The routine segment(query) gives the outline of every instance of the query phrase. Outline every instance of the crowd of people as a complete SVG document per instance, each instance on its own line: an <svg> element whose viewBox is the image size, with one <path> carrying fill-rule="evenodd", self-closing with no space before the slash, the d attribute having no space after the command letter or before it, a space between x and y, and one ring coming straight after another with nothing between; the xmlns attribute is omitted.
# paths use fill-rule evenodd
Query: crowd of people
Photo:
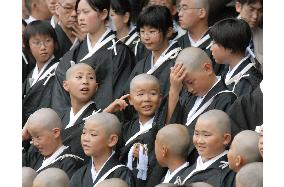
<svg viewBox="0 0 284 187"><path fill-rule="evenodd" d="M230 1L198 0L23 0L22 25L22 179L23 187L169 187L173 186L200 187L259 187L263 185L263 94L262 90L263 72L263 35L262 22L263 0L234 0Z"/></svg>

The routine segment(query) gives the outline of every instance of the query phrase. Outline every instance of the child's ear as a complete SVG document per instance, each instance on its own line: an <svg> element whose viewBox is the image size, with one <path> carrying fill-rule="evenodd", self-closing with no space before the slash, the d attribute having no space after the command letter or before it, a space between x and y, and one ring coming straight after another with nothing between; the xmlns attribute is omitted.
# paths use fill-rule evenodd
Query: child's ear
<svg viewBox="0 0 284 187"><path fill-rule="evenodd" d="M55 138L59 138L61 133L61 132L60 128L53 128L52 131L54 135Z"/></svg>
<svg viewBox="0 0 284 187"><path fill-rule="evenodd" d="M237 168L241 168L243 166L244 162L243 158L239 155L237 155L235 159L235 165Z"/></svg>
<svg viewBox="0 0 284 187"><path fill-rule="evenodd" d="M111 134L108 141L108 146L111 147L115 147L115 146L118 142L118 136L115 134Z"/></svg>
<svg viewBox="0 0 284 187"><path fill-rule="evenodd" d="M212 70L212 65L209 63L204 63L203 66L204 71L210 73L211 73L213 69Z"/></svg>
<svg viewBox="0 0 284 187"><path fill-rule="evenodd" d="M168 148L167 147L163 145L162 148L162 157L166 157L168 154Z"/></svg>
<svg viewBox="0 0 284 187"><path fill-rule="evenodd" d="M131 94L130 94L128 98L130 105L132 105L133 106Z"/></svg>
<svg viewBox="0 0 284 187"><path fill-rule="evenodd" d="M125 23L125 24L129 21L130 17L130 16L129 12L126 12L123 17L123 23Z"/></svg>
<svg viewBox="0 0 284 187"><path fill-rule="evenodd" d="M240 13L242 8L242 4L241 3L237 1L235 5L236 12Z"/></svg>
<svg viewBox="0 0 284 187"><path fill-rule="evenodd" d="M69 87L68 82L69 81L65 80L63 82L63 87L68 93L69 91Z"/></svg>
<svg viewBox="0 0 284 187"><path fill-rule="evenodd" d="M224 140L223 144L226 145L228 145L231 141L232 138L231 135L232 134L226 133L224 135Z"/></svg>

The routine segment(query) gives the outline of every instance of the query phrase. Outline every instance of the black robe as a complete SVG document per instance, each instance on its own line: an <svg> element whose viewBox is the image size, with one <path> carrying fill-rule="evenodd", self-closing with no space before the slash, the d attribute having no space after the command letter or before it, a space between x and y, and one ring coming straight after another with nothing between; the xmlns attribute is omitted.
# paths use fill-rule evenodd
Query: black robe
<svg viewBox="0 0 284 187"><path fill-rule="evenodd" d="M203 105L215 95L216 95L211 103L201 114L206 112L210 110L217 109L227 112L232 104L233 104L236 98L237 98L235 94L231 92L227 92L221 93L217 95L216 94L227 89L223 81L221 79L207 94L197 109L201 108ZM170 123L175 123L186 124L187 120L188 114L195 103L197 96L193 96L188 92L183 90L180 95L180 98L178 102L171 118ZM194 133L195 126L198 116L187 126L189 133L191 138L188 158L189 164L192 165L195 161L198 155L196 150L192 142L192 138ZM168 97L165 97L162 102L157 115L158 115L159 121L162 121L166 119L168 101ZM240 130L233 125L232 130L234 132ZM165 125L165 121L163 122Z"/></svg>
<svg viewBox="0 0 284 187"><path fill-rule="evenodd" d="M22 84L25 81L30 72L34 69L35 65L34 59L31 58L27 52L26 53L24 49L23 48L22 55Z"/></svg>
<svg viewBox="0 0 284 187"><path fill-rule="evenodd" d="M52 108L58 112L62 112L62 109L71 107L69 93L65 91L62 85L65 78L66 71L71 67L71 61L78 63L84 63L88 64L94 68L96 72L96 77L98 84L98 89L93 98L98 108L102 108L103 109L109 105L115 99L121 96L123 91L123 87L129 76L132 70L135 63L134 55L129 48L120 42L116 42L115 49L107 49L112 46L114 42L110 41L103 46L90 57L80 62L81 59L88 53L87 38L84 41L80 42L77 46L73 48L64 55L59 64L56 70L54 87L52 95ZM112 30L105 38L113 34ZM115 55L115 51L117 51L117 55Z"/></svg>
<svg viewBox="0 0 284 187"><path fill-rule="evenodd" d="M210 58L212 62L213 68L216 75L221 75L221 74L225 67L225 65L221 64L217 64L214 59L211 51L209 46L211 43L213 38L209 37L209 39L205 41L197 47L205 51ZM183 49L187 47L191 47L192 46L188 36L188 31L186 34L177 39L179 46ZM207 33L209 33L208 31L203 35L202 39L203 38L208 35L211 36Z"/></svg>
<svg viewBox="0 0 284 187"><path fill-rule="evenodd" d="M50 107L52 89L53 89L54 80L54 76L50 75L50 74L45 76L46 77L41 80L37 81L31 88L30 86L30 82L29 80L32 76L33 71L31 71L26 79L23 84L22 89L23 89L22 94L22 124L23 126L26 122L29 116L37 110L41 108L46 108ZM51 75L55 70L55 66L53 66L57 61L58 60L54 58L47 66L44 71L41 75L45 75L43 74L51 69ZM45 81L47 83L44 85Z"/></svg>
<svg viewBox="0 0 284 187"><path fill-rule="evenodd" d="M57 58L61 58L65 53L69 51L69 50L73 44L59 24L56 24L55 28L55 32L57 37L58 44L58 48L59 48L56 55L59 57Z"/></svg>
<svg viewBox="0 0 284 187"><path fill-rule="evenodd" d="M233 90L234 84L235 86L234 92L235 92L237 96L240 96L251 93L260 83L262 81L263 77L260 71L258 71L255 67L251 67L244 75L250 75L248 76L242 77L238 83L235 85L235 84L234 82L228 85L227 86L229 90ZM250 59L248 58L240 64L238 68L236 69L231 77L231 78L240 72L250 63L251 63ZM225 77L229 69L229 66L226 66L222 75L222 76L225 80Z"/></svg>
<svg viewBox="0 0 284 187"><path fill-rule="evenodd" d="M63 125L63 127L61 133L61 137L64 145L69 146L74 153L84 159L86 161L83 163L87 163L90 157L86 156L81 145L81 136L84 125L85 120L84 122L83 118L90 116L94 110L96 111L97 109L95 103L91 103L78 118L75 122L74 125L66 129L64 128L69 124L70 118L70 110L71 108L65 110L62 117L61 117Z"/></svg>
<svg viewBox="0 0 284 187"><path fill-rule="evenodd" d="M136 177L138 172L136 168L136 161L133 162L133 170L132 170L136 180L136 187L145 186L149 187L158 184L161 179L166 171L166 169L159 166L157 162L155 154L154 143L158 130L162 128L158 126L155 119L154 120L152 124L152 128L149 131L138 136L126 145L125 144L128 140L140 130L140 126L138 118L134 119L134 120L123 123L122 130L122 136L120 144L121 149L120 150L120 161L125 164L127 164L128 154L132 146L136 143L147 144L148 152L148 164L147 177L146 181L141 180Z"/></svg>
<svg viewBox="0 0 284 187"><path fill-rule="evenodd" d="M73 176L70 181L69 187L93 187L96 182L107 172L112 168L120 164L116 158L114 154L107 162L101 170L101 171L94 182L95 183L93 183L91 171L92 165L92 160L90 159L89 163L80 168ZM121 166L123 167L118 168L109 174L105 179L116 178L120 178L123 180L127 183L129 187L135 187L135 181L134 177L132 173L126 166Z"/></svg>
<svg viewBox="0 0 284 187"><path fill-rule="evenodd" d="M186 170L190 167L188 166L183 168L175 174L170 180L168 183L170 183L174 184L178 179L178 178L182 177L181 176L185 171ZM161 183L164 181L165 177L166 176L164 176L161 181Z"/></svg>
<svg viewBox="0 0 284 187"><path fill-rule="evenodd" d="M70 179L74 173L81 167L83 166L83 163L82 158L79 157L71 151L70 147L69 147L63 151L57 158L61 157L62 155L62 158L57 160L57 161L45 167L38 171L37 171L38 173L48 168L59 168L65 171L67 175L68 175ZM30 167L36 170L40 168L44 159L44 156L40 154L37 149L33 146L31 146L29 151L23 155L22 166Z"/></svg>
<svg viewBox="0 0 284 187"><path fill-rule="evenodd" d="M213 163L207 168L204 170L195 172L190 178L186 180L185 184L187 184L197 182L205 182L215 187L231 187L235 186L235 177L236 173L228 167L228 164L225 168L219 167L224 164L220 161L228 162L227 157L227 155L224 155ZM195 164L185 170L181 177L182 182L196 167L196 161Z"/></svg>
<svg viewBox="0 0 284 187"><path fill-rule="evenodd" d="M231 106L228 112L228 113L231 118L241 130L255 130L256 126L259 126L263 124L263 94L260 88L260 86L258 86L252 93L246 94L236 99L236 101Z"/></svg>

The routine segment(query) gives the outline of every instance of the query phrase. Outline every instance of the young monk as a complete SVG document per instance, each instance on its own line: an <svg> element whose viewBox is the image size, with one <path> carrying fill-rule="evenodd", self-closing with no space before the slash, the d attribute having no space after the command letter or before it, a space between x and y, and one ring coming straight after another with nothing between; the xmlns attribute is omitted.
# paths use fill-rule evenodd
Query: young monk
<svg viewBox="0 0 284 187"><path fill-rule="evenodd" d="M39 173L34 180L33 185L33 187L69 187L69 179L67 174L62 170L58 168L49 168Z"/></svg>
<svg viewBox="0 0 284 187"><path fill-rule="evenodd" d="M22 187L32 187L33 181L37 174L35 170L29 167L22 167Z"/></svg>
<svg viewBox="0 0 284 187"><path fill-rule="evenodd" d="M99 183L96 187L128 187L127 183L121 179L119 178L110 178L112 179L107 179Z"/></svg>
<svg viewBox="0 0 284 187"><path fill-rule="evenodd" d="M237 174L236 177L236 187L248 187L246 186L253 187L259 187L263 186L263 163L261 162L254 162L246 165L242 168L240 170Z"/></svg>

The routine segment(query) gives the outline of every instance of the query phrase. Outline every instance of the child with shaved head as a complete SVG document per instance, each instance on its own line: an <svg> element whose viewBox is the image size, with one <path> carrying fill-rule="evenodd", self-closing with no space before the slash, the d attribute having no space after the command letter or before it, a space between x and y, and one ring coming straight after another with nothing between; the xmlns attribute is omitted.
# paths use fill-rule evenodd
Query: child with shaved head
<svg viewBox="0 0 284 187"><path fill-rule="evenodd" d="M99 183L96 187L128 187L127 183L121 179L119 178L110 178L112 179L107 179Z"/></svg>
<svg viewBox="0 0 284 187"><path fill-rule="evenodd" d="M86 120L81 137L81 143L84 151L86 155L91 157L89 163L81 168L75 173L71 179L70 184L71 187L90 187L95 186L102 181L106 179L113 178L120 178L127 182L128 186L135 187L135 181L133 176L130 170L125 166L120 164L118 160L114 151L119 139L121 132L121 126L119 121L115 115L104 112L98 113L92 115Z"/></svg>
<svg viewBox="0 0 284 187"><path fill-rule="evenodd" d="M65 171L69 175L70 179L74 172L83 165L83 159L77 156L72 153L70 147L63 145L61 137L61 132L62 126L61 121L56 112L51 109L47 108L42 108L33 113L28 119L26 126L27 130L31 136L33 145L30 149L23 157L23 166L27 166L32 168L39 172L47 168L54 167L59 168Z"/></svg>
<svg viewBox="0 0 284 187"><path fill-rule="evenodd" d="M213 70L211 60L205 52L198 48L190 47L182 50L176 60L176 65L171 69L170 82L171 83L170 87L169 96L166 98L168 102L162 102L163 104L159 110L161 114L166 114L166 124L171 123L178 123L186 125L188 129L190 137L192 138L197 118L201 114L209 110L216 109L227 111L236 98L236 95L232 92L228 91L224 83L221 79L221 77L216 76ZM190 166L194 163L197 157L197 154L192 143L189 150ZM183 90L183 85L187 91Z"/></svg>
<svg viewBox="0 0 284 187"><path fill-rule="evenodd" d="M263 163L261 162L254 162L246 165L239 170L236 176L236 187L262 187L263 185Z"/></svg>
<svg viewBox="0 0 284 187"><path fill-rule="evenodd" d="M31 187L69 187L69 178L67 174L62 170L58 168L49 168L39 173L36 177L33 182L33 186Z"/></svg>
<svg viewBox="0 0 284 187"><path fill-rule="evenodd" d="M258 162L262 161L262 158L258 148L259 135L257 132L249 130L244 130L237 134L234 138L230 147L228 154L228 159L230 168L236 172L237 172L245 165L252 162Z"/></svg>
<svg viewBox="0 0 284 187"><path fill-rule="evenodd" d="M37 174L35 170L29 167L22 167L22 187L32 187L33 181Z"/></svg>
<svg viewBox="0 0 284 187"><path fill-rule="evenodd" d="M185 170L181 177L182 181L182 184L197 182L205 182L210 184L213 186L233 186L235 174L227 165L227 153L226 146L230 143L231 139L231 121L228 115L224 112L220 110L211 110L199 116L195 128L193 138L193 142L198 152L199 156L196 161L192 166Z"/></svg>
<svg viewBox="0 0 284 187"><path fill-rule="evenodd" d="M189 164L187 161L187 156L190 140L188 132L186 127L182 125L178 124L171 124L166 126L159 130L156 136L155 145L155 151L157 160L161 166L169 168L161 183L172 183L179 184L181 183L180 179L180 175L184 172L184 170L188 168Z"/></svg>

